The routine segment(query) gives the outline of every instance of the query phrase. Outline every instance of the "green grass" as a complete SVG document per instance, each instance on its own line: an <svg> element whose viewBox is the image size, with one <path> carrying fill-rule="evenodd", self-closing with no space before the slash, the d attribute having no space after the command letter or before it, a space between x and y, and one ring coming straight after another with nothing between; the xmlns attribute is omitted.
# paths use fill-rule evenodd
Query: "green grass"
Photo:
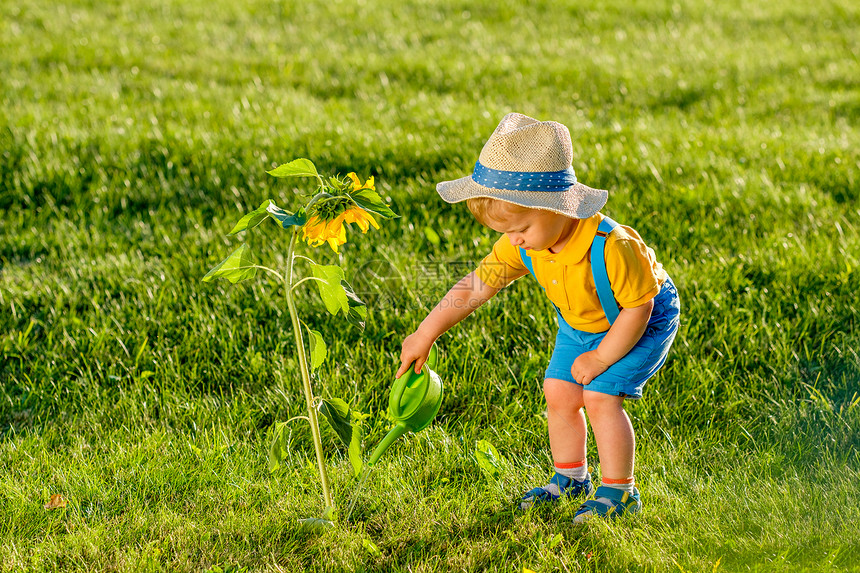
<svg viewBox="0 0 860 573"><path fill-rule="evenodd" d="M135 3L37 0L0 6L0 569L46 571L350 570L419 571L810 571L857 570L860 476L860 367L856 285L860 283L860 85L860 14L854 3L626 2L326 2L160 0ZM433 183L468 173L486 137L509 110L560 121L571 127L577 176L587 184L612 190L605 213L638 229L676 280L683 302L683 326L668 365L629 409L638 434L637 476L646 506L636 520L572 527L573 504L520 515L511 509L521 492L547 479L549 454L539 381L554 337L551 308L533 303L536 285L521 280L441 340L446 397L433 428L400 441L383 459L359 496L353 520L321 533L302 530L297 521L322 511L309 431L295 422L286 466L269 474L265 454L272 424L302 413L304 406L282 292L265 277L236 287L198 280L239 242L225 236L237 218L269 196L284 207L296 206L292 184L265 175L272 166L305 155L326 170L374 175L401 218L345 246L343 264L372 309L365 334L331 321L310 290L304 316L329 340L330 358L322 369L326 391L373 415L364 447L371 448L386 430L385 407L400 342L455 279L487 251L494 238L461 207L442 204ZM344 506L354 493L348 464L325 428L336 497ZM487 481L472 455L478 439L490 440L506 459L502 479ZM250 242L273 266L283 262L287 235L270 226ZM43 505L54 492L70 499L66 510L44 511ZM426 238L427 226L442 236L438 247ZM368 281L367 267L385 278Z"/></svg>

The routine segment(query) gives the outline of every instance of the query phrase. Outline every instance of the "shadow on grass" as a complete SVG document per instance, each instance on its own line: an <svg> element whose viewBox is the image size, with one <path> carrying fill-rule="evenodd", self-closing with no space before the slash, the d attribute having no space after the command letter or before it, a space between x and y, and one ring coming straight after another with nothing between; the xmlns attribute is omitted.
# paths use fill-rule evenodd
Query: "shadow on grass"
<svg viewBox="0 0 860 573"><path fill-rule="evenodd" d="M500 504L495 500L492 507L469 508L470 502L465 500L460 514L443 511L436 513L428 511L425 520L419 519L411 530L392 537L390 529L392 525L404 525L400 516L391 516L383 506L358 510L349 526L358 528L363 526L367 535L382 546L389 562L382 570L399 570L411 564L424 563L429 559L440 560L439 566L450 569L481 570L498 566L500 562L529 560L548 551L564 539L566 552L576 551L582 539L587 537L588 528L574 526L570 520L577 503L569 502L524 511L518 510L519 496L506 499Z"/></svg>

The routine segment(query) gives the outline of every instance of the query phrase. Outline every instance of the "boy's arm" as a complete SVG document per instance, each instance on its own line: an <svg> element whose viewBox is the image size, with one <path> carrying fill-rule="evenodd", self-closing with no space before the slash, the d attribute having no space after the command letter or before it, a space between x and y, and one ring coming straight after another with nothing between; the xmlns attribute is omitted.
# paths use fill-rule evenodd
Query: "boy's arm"
<svg viewBox="0 0 860 573"><path fill-rule="evenodd" d="M401 365L396 374L397 378L405 373L414 361L415 372L419 373L429 354L431 346L439 336L458 323L491 298L502 289L488 286L477 277L476 272L471 272L454 285L422 322L415 332L404 339L400 356Z"/></svg>
<svg viewBox="0 0 860 573"><path fill-rule="evenodd" d="M626 355L636 344L644 334L654 306L652 299L640 306L629 308L623 308L597 349L582 354L574 362L571 372L575 380L581 384L586 385L616 362Z"/></svg>

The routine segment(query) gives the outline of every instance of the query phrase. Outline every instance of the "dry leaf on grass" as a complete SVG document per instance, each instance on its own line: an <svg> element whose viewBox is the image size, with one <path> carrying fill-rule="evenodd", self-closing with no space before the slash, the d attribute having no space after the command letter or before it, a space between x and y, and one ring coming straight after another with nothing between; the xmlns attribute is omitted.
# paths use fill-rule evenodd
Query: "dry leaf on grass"
<svg viewBox="0 0 860 573"><path fill-rule="evenodd" d="M49 502L44 505L45 510L51 510L59 508L63 508L68 505L68 501L60 494L53 494L50 499Z"/></svg>

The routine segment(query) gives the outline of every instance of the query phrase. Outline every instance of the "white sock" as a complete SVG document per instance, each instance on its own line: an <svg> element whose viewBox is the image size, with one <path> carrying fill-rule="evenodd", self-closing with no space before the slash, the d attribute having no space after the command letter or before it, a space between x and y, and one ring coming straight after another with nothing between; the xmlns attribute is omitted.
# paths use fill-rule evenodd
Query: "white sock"
<svg viewBox="0 0 860 573"><path fill-rule="evenodd" d="M582 483L587 478L588 472L587 460L584 459L578 462L566 463L559 463L557 461L554 465L554 470L559 474Z"/></svg>

